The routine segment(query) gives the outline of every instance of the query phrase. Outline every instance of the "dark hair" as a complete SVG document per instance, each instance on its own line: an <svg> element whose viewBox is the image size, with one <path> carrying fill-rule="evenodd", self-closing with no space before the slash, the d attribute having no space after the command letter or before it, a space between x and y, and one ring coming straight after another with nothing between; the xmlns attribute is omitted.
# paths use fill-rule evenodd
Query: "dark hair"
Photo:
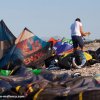
<svg viewBox="0 0 100 100"><path fill-rule="evenodd" d="M76 18L75 21L77 21L81 22L80 18Z"/></svg>

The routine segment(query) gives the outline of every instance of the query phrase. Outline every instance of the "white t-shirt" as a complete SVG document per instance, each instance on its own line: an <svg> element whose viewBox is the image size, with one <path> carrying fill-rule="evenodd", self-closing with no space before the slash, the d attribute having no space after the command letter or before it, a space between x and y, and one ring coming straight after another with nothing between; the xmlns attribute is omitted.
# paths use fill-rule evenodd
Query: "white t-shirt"
<svg viewBox="0 0 100 100"><path fill-rule="evenodd" d="M71 36L81 36L80 30L80 26L82 26L82 23L78 21L75 21L71 26Z"/></svg>

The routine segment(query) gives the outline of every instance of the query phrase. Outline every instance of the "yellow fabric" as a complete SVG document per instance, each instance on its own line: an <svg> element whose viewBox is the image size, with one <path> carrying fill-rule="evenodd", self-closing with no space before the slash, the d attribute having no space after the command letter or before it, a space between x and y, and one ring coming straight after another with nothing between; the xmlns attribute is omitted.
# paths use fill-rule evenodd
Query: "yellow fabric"
<svg viewBox="0 0 100 100"><path fill-rule="evenodd" d="M17 93L18 92L21 86L17 86L16 89Z"/></svg>
<svg viewBox="0 0 100 100"><path fill-rule="evenodd" d="M34 91L32 87L29 87L29 91L32 92Z"/></svg>
<svg viewBox="0 0 100 100"><path fill-rule="evenodd" d="M37 100L37 99L39 95L44 89L41 89L34 95L33 100Z"/></svg>
<svg viewBox="0 0 100 100"><path fill-rule="evenodd" d="M15 71L13 70L12 70L9 75L13 75L11 74Z"/></svg>
<svg viewBox="0 0 100 100"><path fill-rule="evenodd" d="M95 76L94 79L100 83L100 76Z"/></svg>
<svg viewBox="0 0 100 100"><path fill-rule="evenodd" d="M63 58L67 56L73 52L68 52L70 53L65 53L63 57Z"/></svg>
<svg viewBox="0 0 100 100"><path fill-rule="evenodd" d="M34 84L32 82L31 84L28 84L27 88L28 86L28 88Z"/></svg>
<svg viewBox="0 0 100 100"><path fill-rule="evenodd" d="M10 61L7 66L8 70L9 69L10 63Z"/></svg>
<svg viewBox="0 0 100 100"><path fill-rule="evenodd" d="M62 96L68 96L68 93L66 93Z"/></svg>
<svg viewBox="0 0 100 100"><path fill-rule="evenodd" d="M80 92L79 95L79 100L83 100L82 96L83 94L83 92Z"/></svg>
<svg viewBox="0 0 100 100"><path fill-rule="evenodd" d="M92 56L86 52L84 52L84 55L87 61L92 59Z"/></svg>

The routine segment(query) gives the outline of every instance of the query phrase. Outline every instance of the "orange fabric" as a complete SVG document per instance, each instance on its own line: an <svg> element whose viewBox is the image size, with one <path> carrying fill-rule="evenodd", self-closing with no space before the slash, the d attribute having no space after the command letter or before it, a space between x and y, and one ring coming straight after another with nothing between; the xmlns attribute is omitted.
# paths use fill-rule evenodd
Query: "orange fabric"
<svg viewBox="0 0 100 100"><path fill-rule="evenodd" d="M52 37L52 38L49 39L48 42L53 42L53 45L58 41Z"/></svg>

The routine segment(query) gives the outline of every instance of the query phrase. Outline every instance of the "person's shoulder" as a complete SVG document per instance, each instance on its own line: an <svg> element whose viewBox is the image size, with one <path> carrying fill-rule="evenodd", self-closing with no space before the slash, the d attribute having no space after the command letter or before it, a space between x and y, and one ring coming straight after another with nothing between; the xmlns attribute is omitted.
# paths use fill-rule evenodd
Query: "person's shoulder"
<svg viewBox="0 0 100 100"><path fill-rule="evenodd" d="M79 25L82 26L82 23L78 21L75 22Z"/></svg>
<svg viewBox="0 0 100 100"><path fill-rule="evenodd" d="M80 26L82 26L82 23L80 21Z"/></svg>

